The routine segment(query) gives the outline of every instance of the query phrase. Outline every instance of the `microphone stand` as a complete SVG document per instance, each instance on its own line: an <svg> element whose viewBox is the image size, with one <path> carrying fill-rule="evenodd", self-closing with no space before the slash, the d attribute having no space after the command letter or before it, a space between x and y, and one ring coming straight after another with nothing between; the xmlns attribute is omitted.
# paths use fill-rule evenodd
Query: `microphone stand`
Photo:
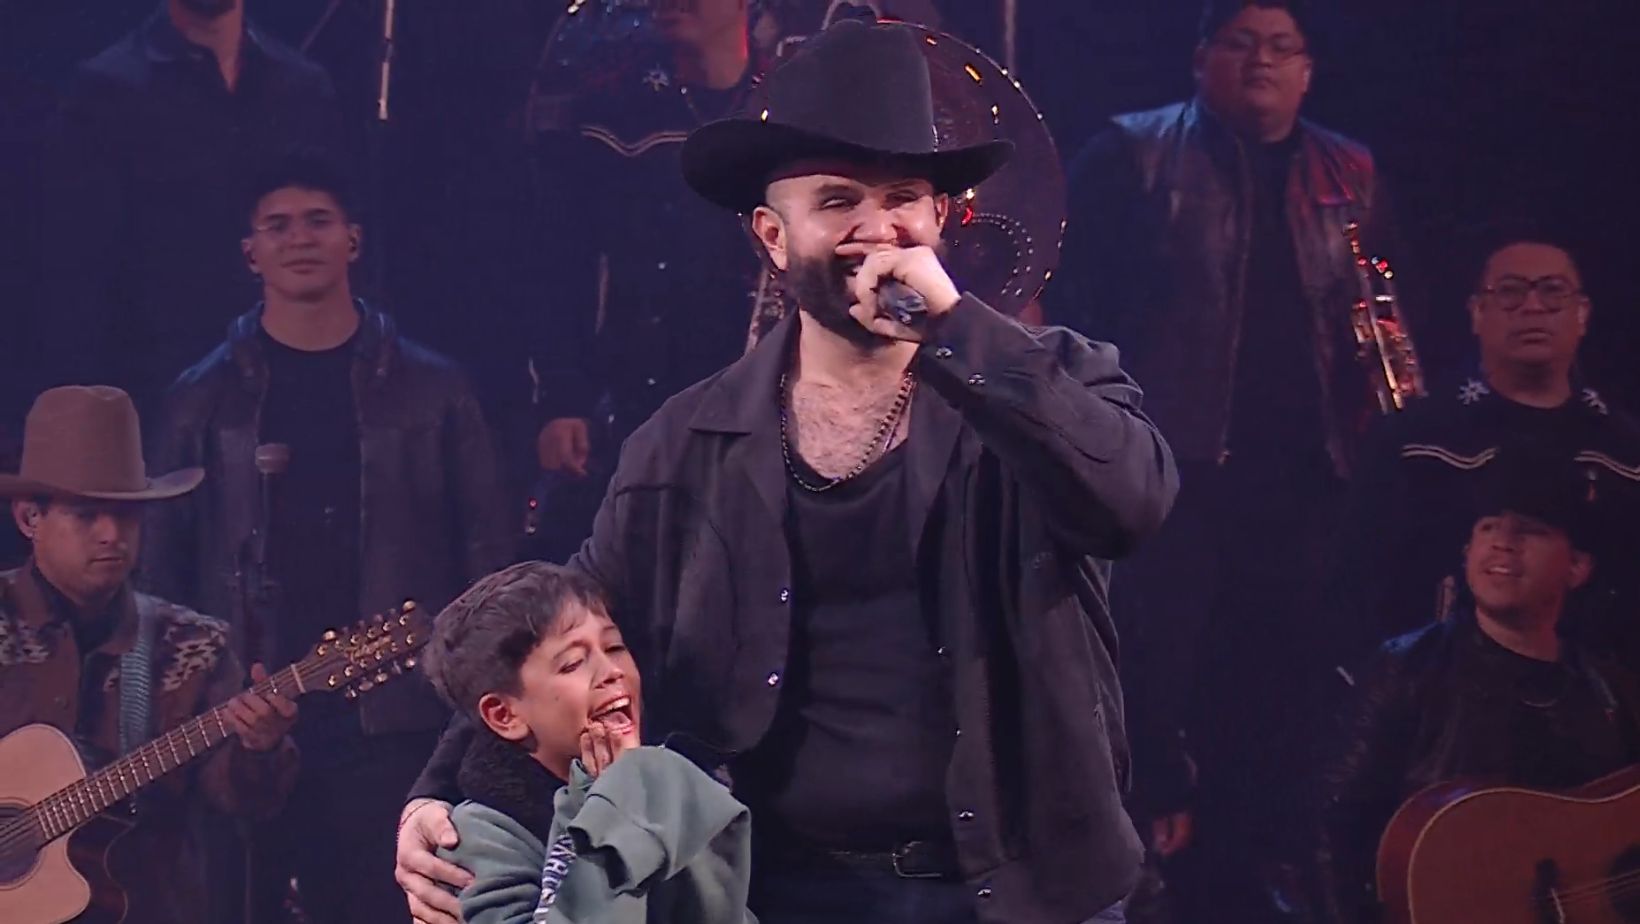
<svg viewBox="0 0 1640 924"><path fill-rule="evenodd" d="M393 112L391 105L392 67L396 50L397 0L384 0L378 59L378 73L375 116L369 130L367 162L370 168L370 202L376 227L385 228L390 225L386 215L388 182L386 178L388 138ZM377 237L371 274L374 296L387 303L387 248L381 244L383 237Z"/></svg>
<svg viewBox="0 0 1640 924"><path fill-rule="evenodd" d="M268 661L272 640L270 633L277 622L281 596L280 584L269 561L274 479L287 468L290 455L288 446L280 444L257 445L254 458L259 484L258 505L251 532L240 544L236 577L239 622L243 635L243 667L248 671L251 664ZM267 859L271 853L265 828L243 827L244 871L243 921L247 924L284 924L290 915L272 915L272 909L283 909L289 898L289 877Z"/></svg>

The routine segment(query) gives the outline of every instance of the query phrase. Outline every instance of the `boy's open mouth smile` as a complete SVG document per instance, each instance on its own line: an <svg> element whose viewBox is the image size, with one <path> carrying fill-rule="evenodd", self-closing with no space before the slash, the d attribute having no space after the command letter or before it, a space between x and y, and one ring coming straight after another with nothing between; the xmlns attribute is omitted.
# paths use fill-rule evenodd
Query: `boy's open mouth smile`
<svg viewBox="0 0 1640 924"><path fill-rule="evenodd" d="M629 731L635 727L635 720L632 701L629 695L623 694L606 701L595 708L590 716L591 720L602 722L612 731L619 732Z"/></svg>

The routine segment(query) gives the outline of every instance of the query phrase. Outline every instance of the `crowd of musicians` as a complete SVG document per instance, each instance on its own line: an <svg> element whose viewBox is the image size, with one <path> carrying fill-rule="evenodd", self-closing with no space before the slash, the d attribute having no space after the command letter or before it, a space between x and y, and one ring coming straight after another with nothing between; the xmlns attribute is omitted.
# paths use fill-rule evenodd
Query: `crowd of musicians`
<svg viewBox="0 0 1640 924"><path fill-rule="evenodd" d="M655 0L642 30L604 29L516 101L479 93L408 116L416 158L383 158L370 131L379 95L338 93L327 69L257 27L238 0L165 0L141 26L83 64L5 195L37 204L39 312L13 313L5 496L19 537L0 576L0 734L43 722L72 737L92 769L222 702L226 746L118 808L136 824L109 866L135 923L580 920L1241 923L1387 921L1375 863L1391 815L1424 786L1459 779L1570 791L1640 763L1640 425L1579 373L1592 311L1577 254L1539 226L1498 226L1463 252L1405 255L1386 186L1366 145L1300 116L1315 67L1311 14L1302 0L1210 0L1200 20L1190 100L1117 117L1065 158L1069 215L1056 271L1023 316L952 281L941 234L960 197L1005 164L1008 143L941 148L921 42L865 4ZM410 600L438 617L425 668L358 697L303 697L261 682L339 629ZM1478 364L1426 369L1415 351L1422 317L1465 312ZM449 61L484 87L485 42L515 39L451 6L415 27L464 37ZM1423 304L1417 266L1463 259L1464 303ZM798 309L758 330L771 281ZM888 311L884 280L916 295L917 313ZM404 326L374 295L385 288L412 314Z"/></svg>

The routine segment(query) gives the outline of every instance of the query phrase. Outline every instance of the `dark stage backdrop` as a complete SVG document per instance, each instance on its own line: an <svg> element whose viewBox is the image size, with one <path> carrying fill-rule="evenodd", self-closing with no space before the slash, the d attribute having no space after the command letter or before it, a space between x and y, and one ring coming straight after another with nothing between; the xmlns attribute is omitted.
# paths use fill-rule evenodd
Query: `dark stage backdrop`
<svg viewBox="0 0 1640 924"><path fill-rule="evenodd" d="M1325 27L1308 115L1371 143L1397 189L1398 210L1417 257L1411 264L1431 297L1417 321L1429 365L1452 368L1471 361L1462 307L1476 229L1499 219L1537 219L1567 241L1583 260L1597 311L1585 359L1591 379L1629 408L1640 406L1640 381L1627 360L1640 339L1640 322L1631 306L1640 278L1632 231L1640 200L1622 127L1634 124L1640 89L1626 0L1547 3L1540 0L1331 0L1320 5ZM0 0L0 307L8 321L0 370L0 430L14 437L31 393L27 318L51 307L49 287L33 277L33 214L31 172L38 128L74 63L111 43L156 8L150 0ZM1189 62L1198 5L1192 2L1132 3L1125 0L1017 0L1020 77L1046 115L1067 157L1109 114L1166 103L1190 92ZM472 48L493 48L498 66L441 70L438 98L521 91L499 68L527 69L554 16L560 0L493 0L456 6L443 0L398 0L407 17L431 3L447 9L512 7L506 33L484 39L482 23L453 56L466 58ZM248 0L252 16L289 43L302 41L330 0ZM369 98L369 50L329 47L322 38L314 47L334 70L344 99ZM366 36L382 0L340 0L333 28ZM954 22L981 33L1000 21L998 0L958 0ZM520 277L503 301L527 307L535 280ZM429 321L406 324L437 346L445 327ZM997 35L969 36L985 47L997 47ZM480 347L448 346L459 355Z"/></svg>

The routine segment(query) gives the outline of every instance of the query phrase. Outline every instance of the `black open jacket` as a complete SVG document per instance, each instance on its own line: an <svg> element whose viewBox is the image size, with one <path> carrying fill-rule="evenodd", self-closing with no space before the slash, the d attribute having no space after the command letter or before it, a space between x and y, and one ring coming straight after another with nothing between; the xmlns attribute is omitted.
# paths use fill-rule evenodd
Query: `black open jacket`
<svg viewBox="0 0 1640 924"><path fill-rule="evenodd" d="M353 345L352 394L336 397L354 404L358 422L361 465L357 620L411 600L434 614L475 580L511 561L513 535L490 432L465 374L450 361L400 336L391 318L360 301L361 323ZM227 340L179 378L166 395L163 412L148 423L149 464L155 472L202 465L208 474L201 488L184 498L150 506L141 572L148 590L228 620L244 644L235 577L237 556L259 517L260 480L254 463L269 375L258 307L233 322ZM437 729L448 715L429 685L417 675L385 686L359 702L363 724L369 734ZM274 627L263 625L259 648L271 650Z"/></svg>

